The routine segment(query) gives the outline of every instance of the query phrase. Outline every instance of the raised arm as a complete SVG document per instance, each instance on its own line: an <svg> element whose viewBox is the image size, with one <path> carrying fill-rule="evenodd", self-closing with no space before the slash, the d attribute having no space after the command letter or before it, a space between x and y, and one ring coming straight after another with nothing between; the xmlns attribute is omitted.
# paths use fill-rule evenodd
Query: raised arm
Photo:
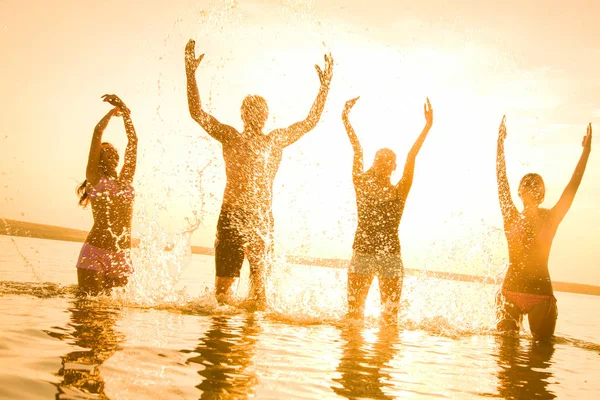
<svg viewBox="0 0 600 400"><path fill-rule="evenodd" d="M137 160L137 136L130 116L131 112L122 100L117 95L112 94L103 96L104 100L117 108L118 114L122 115L125 129L128 140L128 143L125 151L124 162L119 178L123 181L131 184L133 180L136 168Z"/></svg>
<svg viewBox="0 0 600 400"><path fill-rule="evenodd" d="M353 169L352 171L353 181L356 185L358 178L359 180L364 171L363 150L361 146L358 138L348 118L349 112L359 98L359 96L346 102L344 109L342 113L342 119L349 139L353 149L354 154L353 161Z"/></svg>
<svg viewBox="0 0 600 400"><path fill-rule="evenodd" d="M238 132L232 127L221 123L214 117L203 110L201 103L195 75L197 68L204 56L202 53L197 59L195 56L195 40L189 40L185 49L185 62L187 82L187 89L188 105L191 117L213 138L221 142L225 142L231 139Z"/></svg>
<svg viewBox="0 0 600 400"><path fill-rule="evenodd" d="M100 179L99 166L101 149L102 137L104 131L107 126L110 119L120 110L116 107L112 109L99 121L94 130L91 142L86 172L86 180L92 185L96 185Z"/></svg>
<svg viewBox="0 0 600 400"><path fill-rule="evenodd" d="M556 223L560 223L570 208L582 179L586 166L591 151L592 133L592 127L590 122L587 128L586 136L584 136L582 144L583 148L583 151L572 177L556 205L552 209L553 219Z"/></svg>
<svg viewBox="0 0 600 400"><path fill-rule="evenodd" d="M433 111L429 100L427 97L424 106L424 115L426 120L426 124L421 133L413 145L407 156L402 178L400 180L396 187L401 197L405 200L407 197L412 185L416 158L428 134L433 122Z"/></svg>
<svg viewBox="0 0 600 400"><path fill-rule="evenodd" d="M129 112L123 114L124 125L128 141L125 151L124 159L124 163L119 176L121 180L131 184L133 181L136 169L137 161L137 150L138 140L133 123Z"/></svg>
<svg viewBox="0 0 600 400"><path fill-rule="evenodd" d="M498 135L496 167L497 173L497 180L499 200L505 228L518 217L518 212L514 204L511 196L509 184L506 172L506 167L504 149L504 143L506 136L506 125L505 127L506 116L503 116L499 129Z"/></svg>
<svg viewBox="0 0 600 400"><path fill-rule="evenodd" d="M320 89L306 119L302 121L293 124L289 127L275 130L270 134L275 142L282 148L290 145L294 143L316 126L319 121L324 108L325 102L327 97L332 76L333 59L331 55L325 55L325 67L324 71L317 65L315 65L320 81Z"/></svg>

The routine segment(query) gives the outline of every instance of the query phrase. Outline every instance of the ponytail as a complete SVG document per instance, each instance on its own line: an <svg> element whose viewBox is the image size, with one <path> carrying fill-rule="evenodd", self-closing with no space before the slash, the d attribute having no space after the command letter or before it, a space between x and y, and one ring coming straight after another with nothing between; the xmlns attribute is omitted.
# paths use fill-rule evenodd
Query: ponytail
<svg viewBox="0 0 600 400"><path fill-rule="evenodd" d="M87 179L83 181L83 183L77 188L76 192L77 194L80 198L78 204L83 207L85 208L90 202L90 197L89 199L88 193L86 189L87 183Z"/></svg>

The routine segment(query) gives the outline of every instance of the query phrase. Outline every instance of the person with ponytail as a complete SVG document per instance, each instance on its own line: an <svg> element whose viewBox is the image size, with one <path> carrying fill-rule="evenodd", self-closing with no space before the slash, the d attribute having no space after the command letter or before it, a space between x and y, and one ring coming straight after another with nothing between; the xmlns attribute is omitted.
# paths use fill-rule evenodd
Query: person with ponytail
<svg viewBox="0 0 600 400"><path fill-rule="evenodd" d="M104 95L102 100L114 106L97 124L93 133L86 172L86 180L78 187L77 192L80 198L79 205L85 207L91 203L94 224L82 248L77 262L78 284L83 293L95 295L115 287L126 285L133 270L130 256L131 240L131 226L135 193L132 186L137 160L137 136L130 115L130 111L117 95ZM117 174L117 167L119 163L119 155L114 145L102 141L103 133L111 118L122 116L128 140L122 170Z"/></svg>

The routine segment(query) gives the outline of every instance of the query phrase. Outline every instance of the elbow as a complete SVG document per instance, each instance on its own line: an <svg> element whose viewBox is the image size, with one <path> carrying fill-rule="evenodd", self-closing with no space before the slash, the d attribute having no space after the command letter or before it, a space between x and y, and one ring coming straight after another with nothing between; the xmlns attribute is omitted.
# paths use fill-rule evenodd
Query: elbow
<svg viewBox="0 0 600 400"><path fill-rule="evenodd" d="M194 121L202 126L204 125L204 119L202 118L202 114L200 110L196 107L190 106L189 109L190 115L191 117Z"/></svg>
<svg viewBox="0 0 600 400"><path fill-rule="evenodd" d="M306 130L311 130L315 128L319 121L323 110L322 108L318 110L312 110L309 114L305 120L303 125L308 129Z"/></svg>
<svg viewBox="0 0 600 400"><path fill-rule="evenodd" d="M317 126L319 119L318 117L314 116L309 116L304 122L301 127L301 131L307 132L313 129Z"/></svg>

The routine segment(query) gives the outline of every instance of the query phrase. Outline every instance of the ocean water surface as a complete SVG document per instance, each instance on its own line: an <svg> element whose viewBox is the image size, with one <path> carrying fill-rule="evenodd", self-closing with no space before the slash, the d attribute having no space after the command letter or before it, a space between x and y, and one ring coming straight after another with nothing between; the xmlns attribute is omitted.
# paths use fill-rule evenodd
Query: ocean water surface
<svg viewBox="0 0 600 400"><path fill-rule="evenodd" d="M13 399L196 399L331 399L494 398L517 399L600 399L600 323L598 319L600 297L557 292L559 316L555 343L534 343L525 326L520 337L499 335L494 332L493 300L496 286L408 276L404 284L401 321L397 327L380 327L376 284L370 295L365 325L344 322L346 270L278 263L269 282L270 304L266 312L252 312L240 307L217 307L210 292L214 276L213 258L206 256L176 254L152 261L143 246L135 252L136 274L128 288L97 299L80 299L75 296L76 273L74 267L81 244L46 240L0 236L0 398ZM247 265L243 268L239 291L242 295L247 287Z"/></svg>

